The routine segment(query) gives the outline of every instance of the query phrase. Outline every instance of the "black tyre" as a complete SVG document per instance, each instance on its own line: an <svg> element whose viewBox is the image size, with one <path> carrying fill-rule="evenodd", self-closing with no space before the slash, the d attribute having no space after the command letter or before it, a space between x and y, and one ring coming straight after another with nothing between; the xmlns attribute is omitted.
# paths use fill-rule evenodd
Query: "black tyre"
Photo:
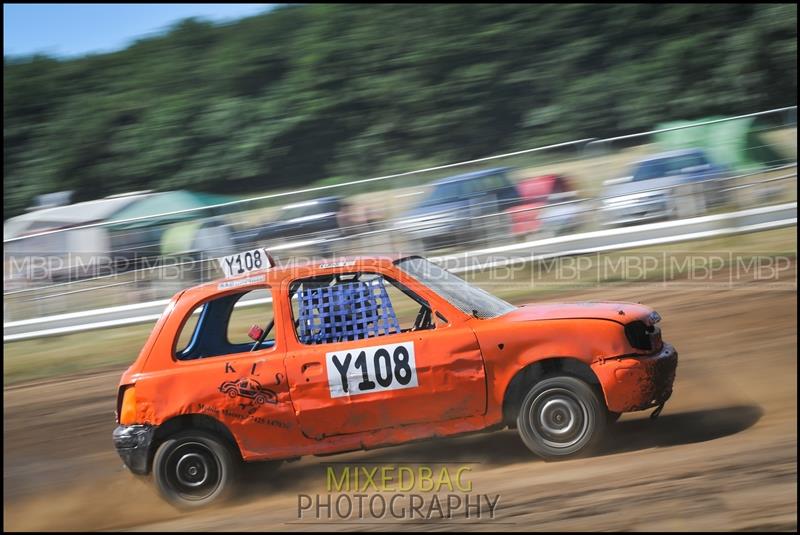
<svg viewBox="0 0 800 535"><path fill-rule="evenodd" d="M576 456L589 452L600 440L606 425L606 410L602 401L594 389L582 380L568 376L554 376L540 381L532 386L523 399L517 418L517 427L524 443L532 451L546 460L558 460Z"/></svg>
<svg viewBox="0 0 800 535"><path fill-rule="evenodd" d="M607 423L608 425L612 425L616 423L619 419L621 417L621 413L608 411L607 414Z"/></svg>
<svg viewBox="0 0 800 535"><path fill-rule="evenodd" d="M204 431L192 430L179 433L165 440L156 451L153 463L153 473L157 488L162 496L173 505L185 509L196 508L230 497L236 479L239 462L229 446L213 434Z"/></svg>

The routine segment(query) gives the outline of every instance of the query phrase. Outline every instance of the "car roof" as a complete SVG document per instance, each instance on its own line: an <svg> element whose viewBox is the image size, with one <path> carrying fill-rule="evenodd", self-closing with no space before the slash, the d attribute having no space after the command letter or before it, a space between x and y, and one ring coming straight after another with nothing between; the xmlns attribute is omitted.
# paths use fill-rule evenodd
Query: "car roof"
<svg viewBox="0 0 800 535"><path fill-rule="evenodd" d="M511 169L510 167L499 167L490 169L472 172L448 177L432 182L432 185L437 185L449 183L475 179L499 173L504 173Z"/></svg>
<svg viewBox="0 0 800 535"><path fill-rule="evenodd" d="M350 270L359 270L367 268L390 267L398 260L412 257L398 254L394 255L354 256L298 262L290 262L284 265L268 269L256 270L232 277L221 278L186 289L185 293L193 294L197 293L208 294L214 294L236 289L244 289L254 286L261 286L265 284L275 287L279 286L284 280L305 277L337 273L342 271L341 267L346 267Z"/></svg>
<svg viewBox="0 0 800 535"><path fill-rule="evenodd" d="M657 160L668 158L700 153L705 154L705 151L701 148L689 148L687 149L681 149L663 152L655 155L650 156L644 159L638 160L637 163L644 163Z"/></svg>

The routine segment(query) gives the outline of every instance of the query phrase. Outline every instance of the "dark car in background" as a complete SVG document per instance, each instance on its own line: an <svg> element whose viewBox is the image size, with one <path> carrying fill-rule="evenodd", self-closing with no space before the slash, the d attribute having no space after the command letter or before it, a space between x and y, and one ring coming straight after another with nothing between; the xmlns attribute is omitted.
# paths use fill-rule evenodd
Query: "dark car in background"
<svg viewBox="0 0 800 535"><path fill-rule="evenodd" d="M520 203L520 194L508 175L510 168L503 167L485 170L449 177L433 182L428 196L403 214L395 221L392 228L403 233L416 247L426 250L458 244L485 244L494 236L508 233L510 216L503 211ZM493 214L500 214L495 217L487 217Z"/></svg>
<svg viewBox="0 0 800 535"><path fill-rule="evenodd" d="M234 241L237 245L246 246L257 244L261 245L278 240L299 239L321 239L339 236L339 224L338 217L344 206L342 198L338 196L331 196L282 206L276 218L263 224L238 231L234 235Z"/></svg>
<svg viewBox="0 0 800 535"><path fill-rule="evenodd" d="M308 253L331 253L336 243L330 240L344 237L355 238L362 233L368 233L376 228L377 218L370 208L362 204L357 204L340 196L330 196L289 204L281 207L271 220L259 225L237 230L233 236L234 243L240 248L260 246L274 248L287 246L296 254L302 250Z"/></svg>

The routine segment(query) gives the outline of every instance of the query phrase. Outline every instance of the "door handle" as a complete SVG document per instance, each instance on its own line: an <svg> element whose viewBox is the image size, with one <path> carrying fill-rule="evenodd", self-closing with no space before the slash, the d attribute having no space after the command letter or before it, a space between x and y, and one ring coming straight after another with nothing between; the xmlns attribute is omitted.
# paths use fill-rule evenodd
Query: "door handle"
<svg viewBox="0 0 800 535"><path fill-rule="evenodd" d="M321 363L319 362L310 362L302 364L301 368L301 372L305 374L305 373L309 373L309 370L315 369L314 370L317 374L320 371L316 368L321 368Z"/></svg>

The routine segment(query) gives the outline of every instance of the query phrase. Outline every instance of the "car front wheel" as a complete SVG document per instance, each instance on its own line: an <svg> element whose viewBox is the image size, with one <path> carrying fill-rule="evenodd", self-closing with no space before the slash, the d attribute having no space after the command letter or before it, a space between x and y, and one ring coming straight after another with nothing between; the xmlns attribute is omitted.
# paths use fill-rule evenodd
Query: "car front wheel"
<svg viewBox="0 0 800 535"><path fill-rule="evenodd" d="M214 435L203 431L192 430L179 433L165 440L156 451L153 463L153 475L160 494L173 505L184 509L200 507L229 496L234 483L238 462L230 448Z"/></svg>
<svg viewBox="0 0 800 535"><path fill-rule="evenodd" d="M594 389L582 380L568 376L555 376L540 381L533 385L523 399L517 418L517 427L524 443L532 451L546 460L558 460L576 456L588 452L598 443L605 428L605 408Z"/></svg>

